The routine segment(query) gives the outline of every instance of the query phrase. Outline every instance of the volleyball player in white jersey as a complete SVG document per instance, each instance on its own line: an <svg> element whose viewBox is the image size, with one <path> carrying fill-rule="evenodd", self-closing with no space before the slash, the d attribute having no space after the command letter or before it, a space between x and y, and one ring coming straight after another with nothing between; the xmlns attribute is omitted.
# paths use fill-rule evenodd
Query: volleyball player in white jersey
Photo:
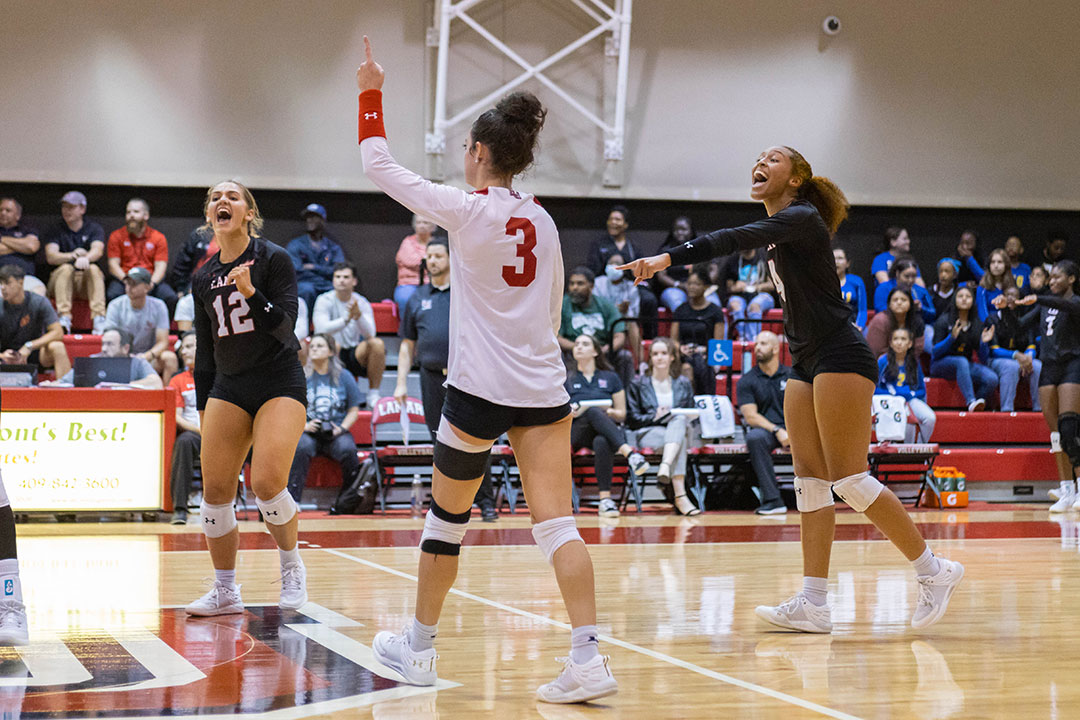
<svg viewBox="0 0 1080 720"><path fill-rule="evenodd" d="M434 639L443 602L456 577L460 547L468 525L472 502L485 470L494 440L507 433L519 465L536 541L554 568L572 626L571 653L560 676L537 690L539 700L562 703L581 702L614 694L618 688L605 656L599 655L592 563L572 516L569 399L564 388L565 371L556 337L561 311L563 276L560 241L553 220L532 196L511 189L512 179L532 163L534 149L546 112L530 93L513 93L476 119L468 138L464 160L466 182L477 190L473 193L431 183L397 164L389 152L384 130L381 91L384 75L365 36L366 61L358 69L360 144L365 174L393 199L448 229L454 289L451 298L448 387L435 445L431 508L422 535L415 617L400 635L382 631L373 640L376 657L415 685L436 683Z"/></svg>

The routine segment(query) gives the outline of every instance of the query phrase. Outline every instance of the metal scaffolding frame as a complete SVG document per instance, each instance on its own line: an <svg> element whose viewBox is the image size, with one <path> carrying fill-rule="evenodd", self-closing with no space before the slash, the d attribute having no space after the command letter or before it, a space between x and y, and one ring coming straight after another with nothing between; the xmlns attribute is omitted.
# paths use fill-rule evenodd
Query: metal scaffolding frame
<svg viewBox="0 0 1080 720"><path fill-rule="evenodd" d="M596 26L539 63L529 63L470 16L468 11L486 0L435 0L434 25L429 31L429 46L437 47L435 94L431 130L425 135L425 150L429 159L429 176L437 180L445 179L442 162L445 151L447 130L464 121L473 119L483 109L492 105L498 98L530 79L534 78L603 131L604 166L603 185L610 187L621 187L629 58L629 43L633 0L613 0L613 6L606 0L567 0L595 22ZM451 22L459 19L501 53L522 68L522 73L448 118L447 91ZM600 38L604 39L604 92L602 117L591 111L543 72L586 44Z"/></svg>

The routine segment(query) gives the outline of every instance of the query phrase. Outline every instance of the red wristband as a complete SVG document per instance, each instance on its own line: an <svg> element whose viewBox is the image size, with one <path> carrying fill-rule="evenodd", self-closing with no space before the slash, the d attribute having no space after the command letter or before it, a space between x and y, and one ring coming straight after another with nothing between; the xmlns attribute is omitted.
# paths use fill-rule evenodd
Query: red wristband
<svg viewBox="0 0 1080 720"><path fill-rule="evenodd" d="M370 137L386 137L383 121L382 98L382 91L372 89L359 93L358 132L359 143Z"/></svg>

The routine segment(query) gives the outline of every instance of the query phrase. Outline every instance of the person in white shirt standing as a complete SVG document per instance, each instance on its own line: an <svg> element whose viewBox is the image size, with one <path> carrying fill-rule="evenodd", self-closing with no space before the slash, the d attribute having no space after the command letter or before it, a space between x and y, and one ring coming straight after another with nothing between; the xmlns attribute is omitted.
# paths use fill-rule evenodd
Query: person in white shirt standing
<svg viewBox="0 0 1080 720"><path fill-rule="evenodd" d="M370 389L367 394L367 406L372 409L380 397L379 389L386 366L386 351L384 342L377 337L373 310L369 301L354 291L358 282L355 267L348 263L336 263L332 277L333 289L318 296L313 309L314 332L332 335L339 348L339 356L346 369L355 376L367 377Z"/></svg>
<svg viewBox="0 0 1080 720"><path fill-rule="evenodd" d="M473 193L429 182L400 166L389 153L383 121L382 96L383 70L374 60L365 35L366 61L358 68L360 146L365 174L384 192L413 211L431 219L448 231L454 291L451 295L450 342L447 393L435 442L431 508L422 533L415 618L400 634L381 632L373 640L374 656L413 684L430 686L436 682L434 639L444 600L456 577L460 547L467 530L472 502L486 468L493 441L506 432L517 459L533 525L533 537L554 569L572 627L570 655L559 678L537 689L538 700L559 703L583 702L614 694L618 686L599 650L592 561L571 514L571 415L557 333L560 321L564 274L558 229L534 197L511 188L513 178L532 164L534 150L546 113L536 96L521 91L510 94L474 121L465 146L464 173Z"/></svg>

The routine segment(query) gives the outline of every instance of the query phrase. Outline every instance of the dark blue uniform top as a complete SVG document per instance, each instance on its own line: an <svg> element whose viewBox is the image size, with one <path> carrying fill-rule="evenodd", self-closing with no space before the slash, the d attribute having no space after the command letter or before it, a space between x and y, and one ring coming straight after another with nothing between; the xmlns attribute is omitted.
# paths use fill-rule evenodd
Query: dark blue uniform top
<svg viewBox="0 0 1080 720"><path fill-rule="evenodd" d="M1080 356L1080 296L1074 295L1068 298L1050 294L1038 296L1036 303L1040 306L1027 313L1020 321L1026 327L1032 327L1038 322L1039 347L1040 357L1044 362L1059 362Z"/></svg>
<svg viewBox="0 0 1080 720"><path fill-rule="evenodd" d="M611 400L614 394L624 389L621 381L618 375L612 371L596 369L590 382L580 371L575 371L568 377L565 386L572 403L588 400Z"/></svg>
<svg viewBox="0 0 1080 720"><path fill-rule="evenodd" d="M776 373L771 376L766 376L757 365L741 377L737 385L736 392L737 401L741 405L752 403L756 405L757 412L775 425L785 427L784 416L784 395L787 383L791 375L791 368L780 364Z"/></svg>
<svg viewBox="0 0 1080 720"><path fill-rule="evenodd" d="M416 344L415 352L417 361L422 368L438 372L448 369L450 302L450 287L439 289L430 284L424 284L417 289L408 301L399 329L399 336L405 339L413 340Z"/></svg>
<svg viewBox="0 0 1080 720"><path fill-rule="evenodd" d="M62 253L70 253L77 249L82 249L89 252L94 242L105 244L106 240L102 227L96 222L85 220L79 231L72 231L64 222L50 232L43 242L44 246L52 243L58 244L58 251Z"/></svg>

